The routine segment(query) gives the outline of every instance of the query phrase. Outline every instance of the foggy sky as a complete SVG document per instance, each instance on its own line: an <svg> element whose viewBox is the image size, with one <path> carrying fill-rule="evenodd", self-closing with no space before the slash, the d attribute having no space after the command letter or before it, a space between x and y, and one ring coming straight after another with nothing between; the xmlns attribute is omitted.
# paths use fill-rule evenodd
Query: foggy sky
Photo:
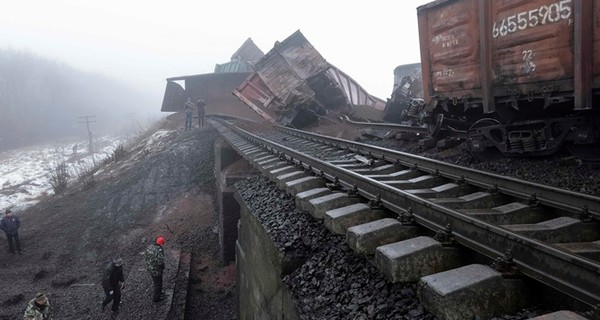
<svg viewBox="0 0 600 320"><path fill-rule="evenodd" d="M302 2L274 0L244 1L213 1L95 0L32 0L28 1L4 1L3 16L0 20L0 47L29 51L42 56L64 62L80 70L102 73L138 86L153 96L159 111L167 77L213 72L215 64L228 62L232 55L249 36L264 53L268 52L276 41L282 41L297 30L301 31L326 60L350 75L370 93L384 99L390 96L393 83L393 71L396 66L420 61L416 7L431 1L418 0L386 1L325 1L307 0Z"/></svg>
<svg viewBox="0 0 600 320"><path fill-rule="evenodd" d="M31 53L4 49L0 48L0 152L6 149L43 142L49 142L88 135L87 124L95 137L103 134L128 135L136 133L143 129L140 121L148 122L150 116L157 119L160 114L156 107L154 99L144 91L133 88L128 84L100 74L79 71L65 64L50 60Z"/></svg>

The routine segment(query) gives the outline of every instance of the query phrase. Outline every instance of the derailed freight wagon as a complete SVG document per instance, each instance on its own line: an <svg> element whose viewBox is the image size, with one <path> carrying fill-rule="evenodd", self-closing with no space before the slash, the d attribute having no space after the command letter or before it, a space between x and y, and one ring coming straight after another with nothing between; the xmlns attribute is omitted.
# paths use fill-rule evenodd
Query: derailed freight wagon
<svg viewBox="0 0 600 320"><path fill-rule="evenodd" d="M201 97L207 102L205 109L207 114L219 114L245 118L257 121L262 119L252 110L233 96L231 92L243 82L250 73L246 72L230 72L226 73L211 73L168 78L162 105L161 112L177 112L174 117L183 117L182 112L187 98L191 98L194 102ZM183 81L183 86L178 83Z"/></svg>
<svg viewBox="0 0 600 320"><path fill-rule="evenodd" d="M424 109L423 102L422 69L420 63L415 63L397 66L394 70L394 87L390 99L387 101L384 112L383 120L387 122L397 123L414 126L424 126L423 119Z"/></svg>
<svg viewBox="0 0 600 320"><path fill-rule="evenodd" d="M600 136L600 1L584 0L531 0L527 1L507 0L438 0L417 8L418 15L425 104L430 117L429 122L435 134L451 133L466 136L471 151L480 152L492 146L509 155L542 155L554 153L563 145L583 157L598 153Z"/></svg>
<svg viewBox="0 0 600 320"><path fill-rule="evenodd" d="M324 116L333 111L345 112L361 116L381 119L385 105L384 101L367 93L360 85L346 74L326 61L320 54L308 41L299 30L283 41L278 43L262 58L254 66L254 70L238 88L233 91L236 96L264 118L272 122L278 122L300 128L315 122L320 116Z"/></svg>
<svg viewBox="0 0 600 320"><path fill-rule="evenodd" d="M249 75L253 64L265 55L254 43L249 37L231 57L229 62L215 65L214 73L209 73L168 78L161 110L163 112L179 112L169 117L183 117L182 112L186 101L188 97L195 101L202 96L207 104L204 110L209 114L217 114L245 118L256 121L262 119L251 109L232 95L232 91L240 85Z"/></svg>

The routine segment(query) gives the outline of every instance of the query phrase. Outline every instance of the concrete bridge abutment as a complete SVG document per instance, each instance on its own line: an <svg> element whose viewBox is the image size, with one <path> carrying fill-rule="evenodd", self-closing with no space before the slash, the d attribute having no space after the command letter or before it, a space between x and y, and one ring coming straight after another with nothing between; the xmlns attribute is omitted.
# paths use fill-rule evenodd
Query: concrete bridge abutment
<svg viewBox="0 0 600 320"><path fill-rule="evenodd" d="M226 265L235 260L235 244L238 237L238 222L240 218L240 207L234 196L234 190L233 185L241 179L259 174L259 172L255 169L244 159L224 140L220 140L215 143L215 169L217 189L218 215L219 253L222 265Z"/></svg>

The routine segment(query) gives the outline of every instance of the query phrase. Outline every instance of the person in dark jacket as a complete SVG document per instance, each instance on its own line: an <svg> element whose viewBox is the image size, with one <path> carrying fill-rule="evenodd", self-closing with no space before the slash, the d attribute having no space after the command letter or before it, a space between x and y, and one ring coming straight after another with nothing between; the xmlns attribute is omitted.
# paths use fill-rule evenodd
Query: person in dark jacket
<svg viewBox="0 0 600 320"><path fill-rule="evenodd" d="M197 109L198 118L199 128L203 128L204 124L205 106L206 104L203 98L201 96L196 103Z"/></svg>
<svg viewBox="0 0 600 320"><path fill-rule="evenodd" d="M124 284L123 268L122 267L123 260L119 257L117 257L107 264L103 271L102 282L102 286L105 293L105 297L102 303L102 312L105 308L112 300L112 305L111 310L114 312L118 311L120 303L121 297L121 289L123 288Z"/></svg>
<svg viewBox="0 0 600 320"><path fill-rule="evenodd" d="M158 237L155 242L148 247L145 253L145 257L146 267L148 272L152 278L153 282L153 302L157 302L162 300L163 272L165 267L164 262L164 252L162 246L164 245L165 241L163 237Z"/></svg>
<svg viewBox="0 0 600 320"><path fill-rule="evenodd" d="M0 224L0 229L4 231L7 237L9 248L10 253L12 254L16 253L14 251L13 241L19 254L22 254L18 232L21 223L18 217L12 215L12 211L8 208L5 212L5 216L1 219Z"/></svg>
<svg viewBox="0 0 600 320"><path fill-rule="evenodd" d="M192 127L192 116L194 104L191 99L192 98L188 98L187 101L184 106L185 120L185 130L190 130Z"/></svg>

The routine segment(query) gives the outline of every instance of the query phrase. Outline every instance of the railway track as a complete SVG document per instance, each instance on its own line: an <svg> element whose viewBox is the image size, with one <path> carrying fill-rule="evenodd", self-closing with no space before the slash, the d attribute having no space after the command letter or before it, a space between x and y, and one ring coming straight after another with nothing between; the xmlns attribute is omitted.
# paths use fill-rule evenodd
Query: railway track
<svg viewBox="0 0 600 320"><path fill-rule="evenodd" d="M495 262L498 271L507 277L518 277L523 275L547 285L592 307L600 305L600 229L598 225L600 218L600 198L479 171L396 151L282 127L259 135L240 129L221 120L214 125L239 153L265 173L271 172L280 187L295 195L303 190L294 189L293 182L301 181L323 192L348 199L341 206L355 206L361 204L384 214L363 215L360 224L381 221L387 225L418 226L428 230L435 240L446 246L456 245L469 248ZM326 208L312 215L324 220L331 230L338 233L347 233L347 239L353 238L351 225L336 227L332 224L331 209ZM352 248L361 253L373 254L377 248L365 248L355 244ZM319 182L327 185L328 193L318 188ZM313 202L312 209L319 210Z"/></svg>
<svg viewBox="0 0 600 320"><path fill-rule="evenodd" d="M420 135L427 136L430 134L428 127L420 127L414 126L404 125L393 123L385 123L365 122L361 122L350 120L347 116L342 118L343 121L352 125L358 128L369 128L379 130L393 130L397 131L402 132L412 133Z"/></svg>

